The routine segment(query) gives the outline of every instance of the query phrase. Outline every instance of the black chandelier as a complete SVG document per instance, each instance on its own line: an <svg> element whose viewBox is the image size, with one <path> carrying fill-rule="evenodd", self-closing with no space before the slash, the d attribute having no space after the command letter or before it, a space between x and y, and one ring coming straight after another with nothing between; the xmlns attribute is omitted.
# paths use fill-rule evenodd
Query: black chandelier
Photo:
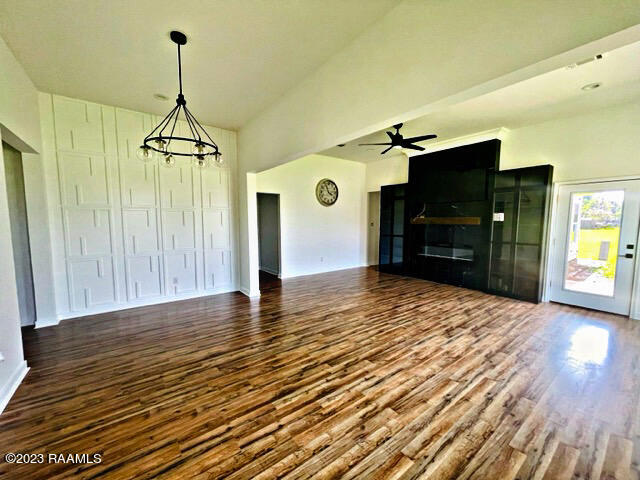
<svg viewBox="0 0 640 480"><path fill-rule="evenodd" d="M171 40L177 44L178 58L179 93L176 100L176 105L156 127L145 137L142 145L137 149L137 157L144 162L154 161L159 153L163 166L172 167L175 163L175 156L181 156L192 157L195 165L199 167L205 167L208 163L207 159L212 159L212 165L221 166L224 162L218 147L187 107L182 88L181 46L187 44L187 38L184 33L177 31L171 31L170 36ZM190 136L186 137L173 135L174 134L181 111L189 128ZM176 151L176 145L184 146ZM184 150L192 152L183 154Z"/></svg>

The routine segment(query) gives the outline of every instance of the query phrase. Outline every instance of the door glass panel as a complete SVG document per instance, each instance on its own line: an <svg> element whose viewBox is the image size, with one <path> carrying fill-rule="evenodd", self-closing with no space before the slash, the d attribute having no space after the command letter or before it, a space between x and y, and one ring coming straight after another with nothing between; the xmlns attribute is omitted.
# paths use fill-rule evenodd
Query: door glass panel
<svg viewBox="0 0 640 480"><path fill-rule="evenodd" d="M403 261L403 237L393 237L392 260L392 264L401 264Z"/></svg>
<svg viewBox="0 0 640 480"><path fill-rule="evenodd" d="M516 174L513 172L505 171L501 171L496 173L495 180L495 188L499 189L500 188L514 188L515 186Z"/></svg>
<svg viewBox="0 0 640 480"><path fill-rule="evenodd" d="M512 266L511 255L512 245L509 243L492 243L491 250L491 264L490 289L507 292L510 291L512 287L511 276L512 278Z"/></svg>
<svg viewBox="0 0 640 480"><path fill-rule="evenodd" d="M394 235L403 235L404 223L404 199L397 199L394 201L393 232Z"/></svg>
<svg viewBox="0 0 640 480"><path fill-rule="evenodd" d="M540 244L541 242L542 225L541 216L544 211L545 191L541 189L521 189L520 205L517 235L517 243Z"/></svg>
<svg viewBox="0 0 640 480"><path fill-rule="evenodd" d="M495 199L493 221L493 241L500 242L511 242L514 211L514 192L497 192L495 195Z"/></svg>
<svg viewBox="0 0 640 480"><path fill-rule="evenodd" d="M536 298L540 281L539 277L540 249L538 246L526 245L516 245L515 266L514 293L523 298Z"/></svg>
<svg viewBox="0 0 640 480"><path fill-rule="evenodd" d="M391 237L385 236L380 236L379 256L379 260L380 264L385 265L391 263Z"/></svg>
<svg viewBox="0 0 640 480"><path fill-rule="evenodd" d="M387 201L383 198L381 202L381 209L380 230L381 234L391 234L392 220L392 202Z"/></svg>
<svg viewBox="0 0 640 480"><path fill-rule="evenodd" d="M536 186L545 185L546 181L546 178L549 174L547 170L539 169L528 172L526 175L522 175L520 184L522 187L529 186Z"/></svg>
<svg viewBox="0 0 640 480"><path fill-rule="evenodd" d="M614 291L619 239L624 197L624 190L575 193L571 195L568 248L566 254L564 288L569 290L613 297Z"/></svg>

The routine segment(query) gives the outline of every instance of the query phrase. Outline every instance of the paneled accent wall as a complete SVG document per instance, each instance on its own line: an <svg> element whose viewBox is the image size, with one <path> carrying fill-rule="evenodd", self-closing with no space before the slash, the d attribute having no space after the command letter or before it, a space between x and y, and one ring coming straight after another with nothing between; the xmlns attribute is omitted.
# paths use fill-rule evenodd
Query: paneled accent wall
<svg viewBox="0 0 640 480"><path fill-rule="evenodd" d="M219 145L227 163L224 168L210 167L199 169L186 158L177 157L174 168L166 168L158 162L142 163L136 158L136 150L144 137L160 119L148 114L52 95L51 100L51 115L43 115L43 135L50 129L55 140L55 153L49 156L55 159L57 178L47 178L49 192L55 193L50 201L59 203L51 211L54 241L54 270L56 274L56 294L59 318L63 318L145 304L235 290L235 248L236 238L233 181L236 162L236 138L234 132L208 127L209 133ZM188 125L178 124L178 133L187 136Z"/></svg>

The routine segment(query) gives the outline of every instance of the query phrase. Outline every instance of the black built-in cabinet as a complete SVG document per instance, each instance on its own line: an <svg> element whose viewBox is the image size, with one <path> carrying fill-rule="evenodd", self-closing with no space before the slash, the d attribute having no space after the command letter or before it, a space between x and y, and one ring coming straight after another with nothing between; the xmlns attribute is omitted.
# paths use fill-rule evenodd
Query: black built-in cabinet
<svg viewBox="0 0 640 480"><path fill-rule="evenodd" d="M405 255L405 271L410 275L434 281L476 289L482 289L487 277L491 226L490 221L495 172L498 165L500 141L495 140L411 157L409 166L407 232Z"/></svg>
<svg viewBox="0 0 640 480"><path fill-rule="evenodd" d="M409 165L409 180L407 184L385 186L381 188L380 271L407 275L532 301L540 299L545 228L550 194L552 166L543 166L499 172L500 140L493 140L413 157Z"/></svg>
<svg viewBox="0 0 640 480"><path fill-rule="evenodd" d="M553 167L549 165L540 166L501 171L496 174L495 191L494 195L490 269L488 291L498 294L539 303L542 293L543 262L545 251L546 223L550 206Z"/></svg>

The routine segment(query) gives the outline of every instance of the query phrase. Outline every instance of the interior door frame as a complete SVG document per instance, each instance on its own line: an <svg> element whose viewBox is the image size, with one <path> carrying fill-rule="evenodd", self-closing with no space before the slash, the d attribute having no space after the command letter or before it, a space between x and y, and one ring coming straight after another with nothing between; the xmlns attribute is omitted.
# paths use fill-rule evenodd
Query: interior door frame
<svg viewBox="0 0 640 480"><path fill-rule="evenodd" d="M558 238L558 234L555 221L558 214L560 187L570 185L587 185L595 183L600 183L635 180L640 180L640 176L636 175L630 176L623 176L592 178L581 180L576 180L557 182L553 182L550 214L547 223L547 237L545 241L546 246L543 279L543 289L542 302L550 302L550 283L553 276L553 254ZM640 274L640 266L639 255L635 255L634 261L631 292L630 318L636 320L640 320ZM636 241L637 246L640 239L640 228L638 238ZM636 248L638 252L640 248Z"/></svg>
<svg viewBox="0 0 640 480"><path fill-rule="evenodd" d="M268 192L256 192L256 203L258 219L258 252L260 255L260 228L261 230L258 201L259 195L272 195L276 198L277 212L277 230L276 247L278 258L278 270L277 277L282 279L282 260L281 237L281 210L280 193ZM275 274L266 270L263 270L273 275Z"/></svg>
<svg viewBox="0 0 640 480"><path fill-rule="evenodd" d="M366 245L367 249L366 256L366 262L367 266L379 266L379 255L380 233L380 223L381 201L381 190L367 191L367 225L366 229L367 237ZM375 235L376 254L374 260L372 264L369 257L369 248L372 241L372 234L370 226L371 214L371 195L377 195L377 223L378 223Z"/></svg>

